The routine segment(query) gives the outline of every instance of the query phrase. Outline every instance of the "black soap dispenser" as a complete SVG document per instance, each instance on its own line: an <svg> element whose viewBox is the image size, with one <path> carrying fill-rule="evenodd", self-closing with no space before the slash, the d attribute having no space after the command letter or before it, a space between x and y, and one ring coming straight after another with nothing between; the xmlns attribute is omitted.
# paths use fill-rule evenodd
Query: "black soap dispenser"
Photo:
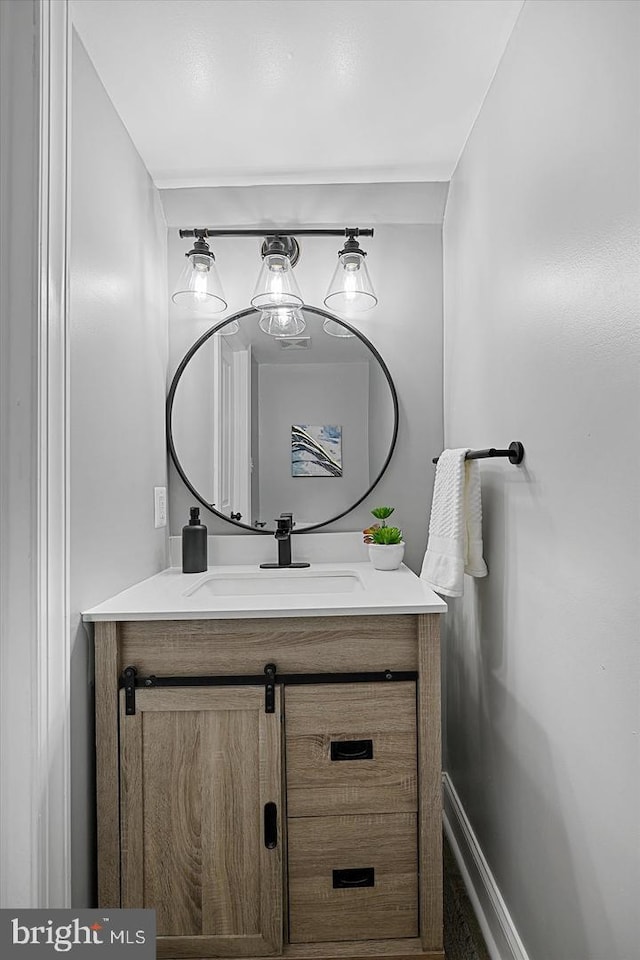
<svg viewBox="0 0 640 960"><path fill-rule="evenodd" d="M200 573L207 571L207 527L201 523L199 515L200 511L198 507L191 507L189 524L182 527L182 573Z"/></svg>

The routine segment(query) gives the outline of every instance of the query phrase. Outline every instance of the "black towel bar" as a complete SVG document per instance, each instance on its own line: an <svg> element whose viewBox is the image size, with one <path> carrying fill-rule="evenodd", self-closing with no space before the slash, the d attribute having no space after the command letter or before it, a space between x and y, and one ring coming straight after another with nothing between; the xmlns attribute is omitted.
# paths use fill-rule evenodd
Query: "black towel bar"
<svg viewBox="0 0 640 960"><path fill-rule="evenodd" d="M522 443L518 441L511 442L508 449L503 449L491 448L480 450L470 450L466 455L465 459L470 460L500 457L508 457L510 463L517 465L523 462L524 456L524 447ZM432 461L434 464L438 462L439 457L435 457Z"/></svg>

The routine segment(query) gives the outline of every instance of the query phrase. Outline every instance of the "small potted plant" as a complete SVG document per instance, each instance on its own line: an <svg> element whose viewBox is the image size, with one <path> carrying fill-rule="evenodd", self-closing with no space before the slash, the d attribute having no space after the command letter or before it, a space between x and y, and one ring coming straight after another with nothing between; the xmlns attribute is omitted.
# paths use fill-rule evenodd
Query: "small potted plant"
<svg viewBox="0 0 640 960"><path fill-rule="evenodd" d="M376 523L363 531L365 543L369 545L369 558L375 568L379 570L394 570L400 567L404 554L405 545L402 532L399 528L392 526L387 526L386 521L394 511L394 507L376 507L370 512L381 523Z"/></svg>

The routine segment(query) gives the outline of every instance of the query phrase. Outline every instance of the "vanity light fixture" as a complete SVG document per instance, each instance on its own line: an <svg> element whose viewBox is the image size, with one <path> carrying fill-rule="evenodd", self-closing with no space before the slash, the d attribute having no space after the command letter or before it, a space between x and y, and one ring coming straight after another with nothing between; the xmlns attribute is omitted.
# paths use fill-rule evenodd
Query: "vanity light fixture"
<svg viewBox="0 0 640 960"><path fill-rule="evenodd" d="M256 308L261 310L279 308L295 309L301 307L304 301L293 273L293 259L297 261L299 254L299 246L293 237L268 237L263 246L263 261L251 303Z"/></svg>
<svg viewBox="0 0 640 960"><path fill-rule="evenodd" d="M276 337L295 337L304 331L306 324L301 310L297 308L285 307L270 308L261 311L261 316L259 322L260 329L267 334Z"/></svg>
<svg viewBox="0 0 640 960"><path fill-rule="evenodd" d="M326 319L323 323L323 329L326 334L336 337L345 339L346 338L353 338L355 335L346 327L334 320Z"/></svg>
<svg viewBox="0 0 640 960"><path fill-rule="evenodd" d="M348 314L365 311L374 307L378 301L373 288L365 261L366 252L360 248L355 232L350 232L342 250L338 254L339 260L324 301L325 305L333 311Z"/></svg>
<svg viewBox="0 0 640 960"><path fill-rule="evenodd" d="M365 262L366 252L361 249L357 238L362 236L373 237L373 228L346 227L342 229L278 228L220 230L213 228L185 228L179 230L180 238L196 238L192 249L186 254L188 262L180 277L177 288L172 297L175 303L188 302L200 312L220 312L227 307L215 266L215 259L206 240L212 237L263 237L261 252L263 261L251 302L252 306L261 312L260 328L272 336L293 336L303 331L305 322L300 310L304 301L293 272L300 255L299 237L333 236L345 238L344 246L338 253L339 260L324 302L334 310L348 314L370 309L378 303ZM334 324L325 326L325 331L332 336L351 336Z"/></svg>
<svg viewBox="0 0 640 960"><path fill-rule="evenodd" d="M225 311L228 305L224 295L215 264L215 257L204 237L194 232L196 238L192 249L185 254L187 261L179 277L172 298L173 302L183 305L195 310L215 313Z"/></svg>
<svg viewBox="0 0 640 960"><path fill-rule="evenodd" d="M227 323L221 330L217 332L216 336L222 336L226 337L237 334L240 330L240 326L237 320L232 320Z"/></svg>

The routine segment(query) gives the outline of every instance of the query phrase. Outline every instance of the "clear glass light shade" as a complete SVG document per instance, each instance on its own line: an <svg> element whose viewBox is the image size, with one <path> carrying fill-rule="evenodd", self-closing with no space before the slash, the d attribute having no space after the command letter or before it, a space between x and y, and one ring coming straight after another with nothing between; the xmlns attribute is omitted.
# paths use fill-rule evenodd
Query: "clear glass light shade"
<svg viewBox="0 0 640 960"><path fill-rule="evenodd" d="M275 253L265 255L251 303L256 308L262 310L281 307L296 308L302 306L303 300L288 257L283 254Z"/></svg>
<svg viewBox="0 0 640 960"><path fill-rule="evenodd" d="M342 312L346 313L366 311L374 307L378 301L373 288L363 254L359 252L345 252L340 256L324 302L326 306L335 312Z"/></svg>
<svg viewBox="0 0 640 960"><path fill-rule="evenodd" d="M173 302L199 312L215 313L224 311L228 305L218 275L214 259L210 255L194 252L187 257L185 265L178 279L172 298Z"/></svg>
<svg viewBox="0 0 640 960"><path fill-rule="evenodd" d="M326 319L323 323L323 331L329 335L340 338L351 338L355 336L345 326L343 326L334 320Z"/></svg>
<svg viewBox="0 0 640 960"><path fill-rule="evenodd" d="M259 321L259 326L262 331L272 336L283 337L297 336L303 332L307 325L300 309L282 308L263 310Z"/></svg>
<svg viewBox="0 0 640 960"><path fill-rule="evenodd" d="M229 336L237 334L239 332L240 328L239 324L237 320L231 320L222 328L216 332L215 336Z"/></svg>

